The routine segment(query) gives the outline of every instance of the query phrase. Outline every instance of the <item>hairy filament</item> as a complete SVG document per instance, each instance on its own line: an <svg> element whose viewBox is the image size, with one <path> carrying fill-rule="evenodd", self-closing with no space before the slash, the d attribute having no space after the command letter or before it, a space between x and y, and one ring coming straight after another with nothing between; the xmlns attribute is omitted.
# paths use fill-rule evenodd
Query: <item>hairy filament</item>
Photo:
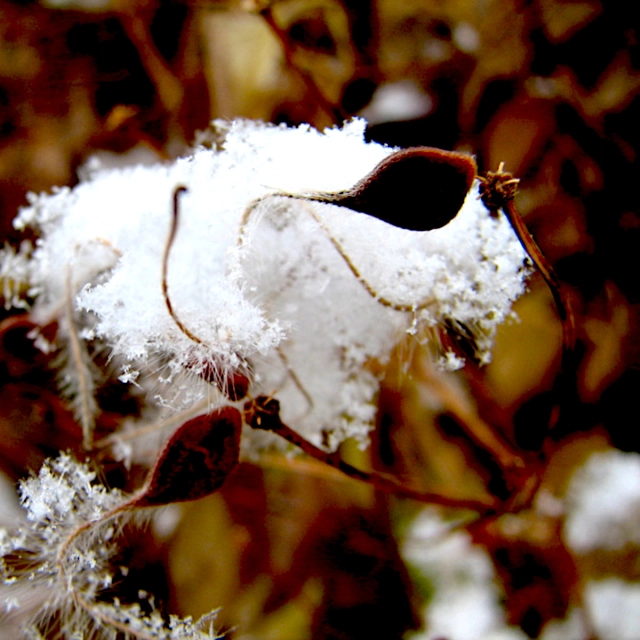
<svg viewBox="0 0 640 640"><path fill-rule="evenodd" d="M95 425L94 415L97 408L94 396L94 387L90 372L86 363L88 357L83 343L79 337L74 319L72 273L71 267L67 266L65 289L65 310L71 358L76 371L78 383L78 392L80 412L80 420L83 437L82 445L85 450L90 450L93 445L93 432Z"/></svg>

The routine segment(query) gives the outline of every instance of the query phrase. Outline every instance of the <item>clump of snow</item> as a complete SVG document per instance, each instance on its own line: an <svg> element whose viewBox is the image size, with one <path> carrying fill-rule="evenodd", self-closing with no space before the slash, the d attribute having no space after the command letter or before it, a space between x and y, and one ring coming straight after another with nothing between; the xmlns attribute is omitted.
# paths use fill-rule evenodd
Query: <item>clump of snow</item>
<svg viewBox="0 0 640 640"><path fill-rule="evenodd" d="M632 583L616 578L587 581L584 587L584 608L571 608L565 620L553 620L546 625L539 640L588 640L596 636L600 640L637 640L640 627L640 585Z"/></svg>
<svg viewBox="0 0 640 640"><path fill-rule="evenodd" d="M637 640L640 627L640 585L627 582L617 578L610 578L605 580L591 581L585 587L585 598L595 632L600 640Z"/></svg>
<svg viewBox="0 0 640 640"><path fill-rule="evenodd" d="M95 521L123 501L123 495L118 490L110 491L95 481L96 474L67 454L61 454L58 458L43 465L38 475L20 482L20 501L25 510L28 523L16 530L0 528L0 582L6 586L4 608L21 607L23 600L27 608L34 597L42 609L35 613L43 618L69 606L69 579L88 597L109 586L112 578L107 569L107 562L116 550L111 541L113 528L101 527L94 534L80 538L67 559L60 554L67 540L78 528ZM43 605L38 596L42 594L43 588L48 590L48 600Z"/></svg>
<svg viewBox="0 0 640 640"><path fill-rule="evenodd" d="M22 211L15 225L37 229L41 237L30 261L30 285L37 298L32 315L41 323L62 318L77 352L76 336L104 343L121 369L122 379L144 388L156 404L177 411L209 397L213 403L225 402L196 374L212 371L221 388L237 372L250 376L252 395L273 394L280 400L284 420L310 440L332 449L349 436L365 444L374 418L378 380L373 363L384 362L404 332L415 333L418 328L460 323L477 339L480 359L488 361L496 328L510 312L511 302L524 291L524 252L504 217L491 217L472 189L457 217L444 228L422 233L403 230L341 207L265 195L348 190L394 150L363 139L365 122L357 120L321 133L309 127L287 128L246 121L216 124L225 138L220 148L196 148L193 153L170 164L113 169L89 166L77 187L31 198L31 206ZM162 293L162 259L170 229L173 192L181 184L189 190L180 198L180 219L168 266L168 291L177 316L199 342L182 332L167 310ZM378 297L393 302L391 307L380 304L354 275L334 242L340 242L345 254ZM270 442L269 434L253 434L254 447ZM457 366L459 359L445 355L442 362ZM413 314L392 306L415 307ZM427 188L423 205L428 212Z"/></svg>
<svg viewBox="0 0 640 640"><path fill-rule="evenodd" d="M376 89L371 101L361 112L362 117L372 124L394 121L408 120L426 116L433 108L433 99L421 89L416 83L411 80L404 79L399 81L382 84Z"/></svg>
<svg viewBox="0 0 640 640"><path fill-rule="evenodd" d="M28 287L30 272L29 258L32 248L31 244L26 240L17 253L10 245L0 249L0 293L6 310L13 308L27 308L27 304L24 298Z"/></svg>
<svg viewBox="0 0 640 640"><path fill-rule="evenodd" d="M431 584L433 594L424 611L425 627L424 632L411 636L412 640L429 640L437 638L452 640L525 640L525 635L521 631L506 624L505 613L499 604L501 596L495 580L495 572L490 558L484 549L472 543L469 535L463 531L450 532L451 525L442 520L441 516L431 508L425 508L413 522L403 549L404 558Z"/></svg>
<svg viewBox="0 0 640 640"><path fill-rule="evenodd" d="M573 606L567 613L565 619L561 620L554 619L548 622L544 627L539 640L588 640L590 636L585 621L585 617L583 611Z"/></svg>
<svg viewBox="0 0 640 640"><path fill-rule="evenodd" d="M626 544L640 544L640 455L612 450L605 452L592 454L583 467L578 470L572 479L566 496L567 514L564 531L564 536L570 548L579 553L586 553L595 549L620 549Z"/></svg>

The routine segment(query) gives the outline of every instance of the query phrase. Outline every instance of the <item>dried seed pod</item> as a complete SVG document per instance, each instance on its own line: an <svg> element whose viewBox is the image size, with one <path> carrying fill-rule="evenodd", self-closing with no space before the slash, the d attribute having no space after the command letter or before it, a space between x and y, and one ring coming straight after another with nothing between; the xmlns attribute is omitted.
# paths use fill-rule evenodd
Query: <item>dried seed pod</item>
<svg viewBox="0 0 640 640"><path fill-rule="evenodd" d="M476 176L477 168L474 158L468 154L446 151L428 147L414 147L395 152L383 160L364 178L349 190L336 193L311 194L308 199L342 206L370 215L395 226L414 231L425 231L440 228L452 220L461 208Z"/></svg>
<svg viewBox="0 0 640 640"><path fill-rule="evenodd" d="M276 432L282 427L280 415L280 404L278 400L272 397L264 396L259 396L244 403L244 419L246 423L254 429Z"/></svg>
<svg viewBox="0 0 640 640"><path fill-rule="evenodd" d="M216 491L224 482L226 478L238 462L242 419L240 412L235 407L225 406L209 414L198 416L188 421L178 429L164 446L141 492L131 503L130 507L144 507L165 505L171 503L199 499Z"/></svg>

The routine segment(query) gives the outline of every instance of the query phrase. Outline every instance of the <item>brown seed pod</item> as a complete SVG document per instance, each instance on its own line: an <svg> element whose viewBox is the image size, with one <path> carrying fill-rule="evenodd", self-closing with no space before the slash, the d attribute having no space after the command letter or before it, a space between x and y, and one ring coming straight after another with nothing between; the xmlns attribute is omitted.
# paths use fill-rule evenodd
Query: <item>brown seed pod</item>
<svg viewBox="0 0 640 640"><path fill-rule="evenodd" d="M311 195L307 199L343 206L374 217L398 227L415 231L426 231L442 227L454 218L462 206L476 176L477 167L473 156L458 152L445 151L428 147L414 147L392 153L382 161L364 178L349 190L336 193L324 193Z"/></svg>
<svg viewBox="0 0 640 640"><path fill-rule="evenodd" d="M198 416L188 421L178 429L164 446L139 496L132 501L130 507L145 507L165 505L171 503L199 499L217 491L238 462L242 419L239 410L231 406L225 406L208 414Z"/></svg>

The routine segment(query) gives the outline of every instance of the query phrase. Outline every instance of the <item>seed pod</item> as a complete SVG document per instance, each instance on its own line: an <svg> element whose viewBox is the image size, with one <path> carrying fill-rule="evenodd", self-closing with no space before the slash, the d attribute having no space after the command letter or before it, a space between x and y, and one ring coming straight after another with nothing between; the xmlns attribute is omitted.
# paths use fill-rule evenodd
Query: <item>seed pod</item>
<svg viewBox="0 0 640 640"><path fill-rule="evenodd" d="M334 193L313 194L307 199L343 206L374 217L400 228L416 231L426 231L442 227L452 220L461 208L476 176L477 168L474 158L470 155L427 147L414 147L395 152L388 156L350 190Z"/></svg>
<svg viewBox="0 0 640 640"><path fill-rule="evenodd" d="M209 414L198 416L188 421L178 429L164 446L139 496L132 501L131 507L144 507L165 505L171 503L199 499L216 491L223 483L238 461L242 420L241 414L235 407L225 406Z"/></svg>

